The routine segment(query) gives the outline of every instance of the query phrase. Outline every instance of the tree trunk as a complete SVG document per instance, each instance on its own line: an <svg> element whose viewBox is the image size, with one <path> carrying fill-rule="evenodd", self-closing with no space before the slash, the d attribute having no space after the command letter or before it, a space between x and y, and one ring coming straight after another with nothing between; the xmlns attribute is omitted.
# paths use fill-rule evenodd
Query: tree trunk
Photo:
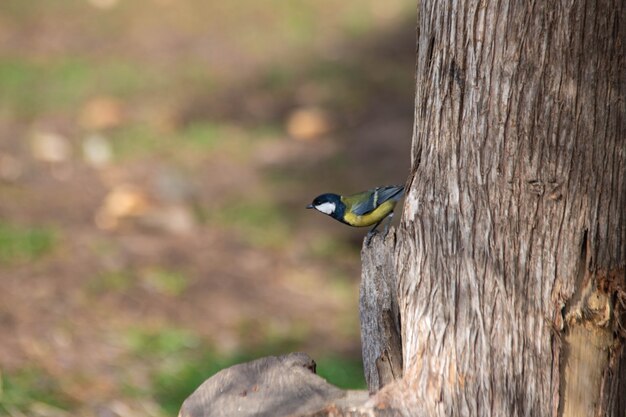
<svg viewBox="0 0 626 417"><path fill-rule="evenodd" d="M422 1L419 20L416 77L415 123L411 156L413 161L404 211L394 247L369 249L393 251L401 327L404 378L382 389L377 398L411 415L448 416L626 416L626 354L624 349L626 292L626 79L626 3L622 0L539 2ZM372 260L386 257L364 257L364 275L379 267Z"/></svg>

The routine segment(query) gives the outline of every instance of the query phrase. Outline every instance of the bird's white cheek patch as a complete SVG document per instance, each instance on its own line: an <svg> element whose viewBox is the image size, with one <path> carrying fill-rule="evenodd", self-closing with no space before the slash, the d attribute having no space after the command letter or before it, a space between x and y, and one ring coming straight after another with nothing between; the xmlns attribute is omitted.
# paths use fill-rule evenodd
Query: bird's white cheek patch
<svg viewBox="0 0 626 417"><path fill-rule="evenodd" d="M327 202L316 206L314 207L319 211L328 215L333 214L336 208L336 204L331 202Z"/></svg>

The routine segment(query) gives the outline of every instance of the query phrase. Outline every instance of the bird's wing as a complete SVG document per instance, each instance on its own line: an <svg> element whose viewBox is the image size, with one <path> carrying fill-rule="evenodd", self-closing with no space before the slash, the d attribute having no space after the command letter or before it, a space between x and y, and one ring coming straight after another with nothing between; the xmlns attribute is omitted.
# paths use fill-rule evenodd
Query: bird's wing
<svg viewBox="0 0 626 417"><path fill-rule="evenodd" d="M351 212L357 215L364 215L374 210L383 203L392 199L397 201L402 197L404 190L404 186L388 186L384 187L381 187L351 196L346 197L343 199L347 202Z"/></svg>

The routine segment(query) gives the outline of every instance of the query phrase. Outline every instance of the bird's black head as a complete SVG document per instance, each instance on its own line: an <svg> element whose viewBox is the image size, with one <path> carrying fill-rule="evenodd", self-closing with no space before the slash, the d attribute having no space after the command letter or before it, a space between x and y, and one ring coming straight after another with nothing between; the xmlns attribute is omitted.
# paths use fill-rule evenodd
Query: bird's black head
<svg viewBox="0 0 626 417"><path fill-rule="evenodd" d="M335 217L338 213L339 209L343 207L343 203L341 203L341 199L339 195L330 193L317 196L313 201L312 204L310 204L305 208L310 209L315 209L325 214Z"/></svg>

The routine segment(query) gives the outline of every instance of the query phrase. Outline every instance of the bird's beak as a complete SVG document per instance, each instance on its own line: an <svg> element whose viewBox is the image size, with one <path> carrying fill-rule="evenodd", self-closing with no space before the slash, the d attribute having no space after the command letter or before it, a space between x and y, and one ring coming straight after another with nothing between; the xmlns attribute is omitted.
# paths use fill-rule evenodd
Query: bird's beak
<svg viewBox="0 0 626 417"><path fill-rule="evenodd" d="M306 206L306 209L312 209L315 207L311 204L310 204Z"/></svg>

